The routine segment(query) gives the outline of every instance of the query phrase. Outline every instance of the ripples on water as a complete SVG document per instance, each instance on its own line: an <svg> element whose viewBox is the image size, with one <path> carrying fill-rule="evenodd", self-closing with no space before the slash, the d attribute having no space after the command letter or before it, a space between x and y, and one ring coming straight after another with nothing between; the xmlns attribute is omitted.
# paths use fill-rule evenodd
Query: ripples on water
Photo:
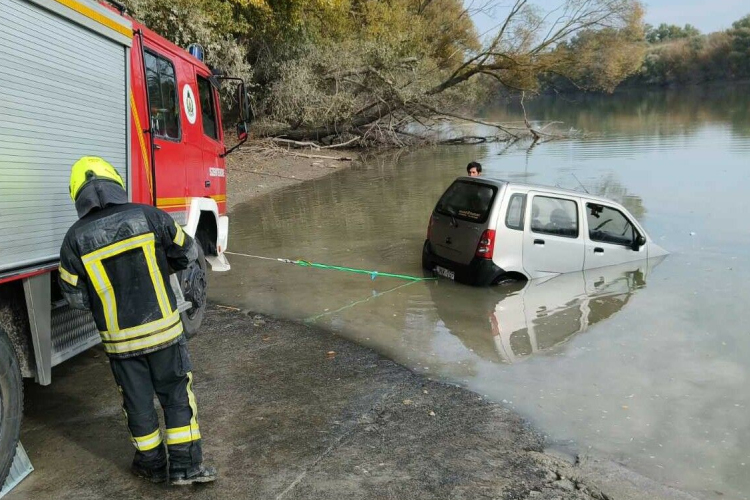
<svg viewBox="0 0 750 500"><path fill-rule="evenodd" d="M653 239L673 253L663 262L642 262L508 287L476 289L447 282L410 283L233 258L233 272L213 278L213 299L255 310L308 321L369 345L418 371L461 384L517 409L544 430L552 441L611 457L650 477L708 498L747 498L750 488L749 348L746 305L750 302L750 201L750 87L587 98L580 101L539 101L526 107L539 120L557 120L588 133L587 138L505 150L501 145L435 148L376 157L359 167L252 201L232 213L230 249L237 252L292 258L399 273L420 274L420 252L430 211L446 186L475 158L483 163L486 175L578 189L576 177L591 191L621 201L645 226ZM506 109L488 112L492 119L518 119Z"/></svg>

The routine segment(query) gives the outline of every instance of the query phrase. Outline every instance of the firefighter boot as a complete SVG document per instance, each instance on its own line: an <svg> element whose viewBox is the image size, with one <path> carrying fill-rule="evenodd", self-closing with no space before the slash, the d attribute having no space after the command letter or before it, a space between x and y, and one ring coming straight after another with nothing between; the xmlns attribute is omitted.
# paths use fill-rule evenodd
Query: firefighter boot
<svg viewBox="0 0 750 500"><path fill-rule="evenodd" d="M156 484L165 482L167 478L167 469L166 464L164 467L155 469L148 469L135 464L131 465L131 471L135 476L139 477Z"/></svg>
<svg viewBox="0 0 750 500"><path fill-rule="evenodd" d="M167 455L163 445L159 444L156 448L146 451L136 451L131 466L131 472L136 476L144 479L153 483L161 483L166 481L168 476L167 461Z"/></svg>
<svg viewBox="0 0 750 500"><path fill-rule="evenodd" d="M217 477L217 472L214 467L201 465L195 468L176 470L170 470L169 476L171 485L181 486L200 483L207 483L215 481Z"/></svg>

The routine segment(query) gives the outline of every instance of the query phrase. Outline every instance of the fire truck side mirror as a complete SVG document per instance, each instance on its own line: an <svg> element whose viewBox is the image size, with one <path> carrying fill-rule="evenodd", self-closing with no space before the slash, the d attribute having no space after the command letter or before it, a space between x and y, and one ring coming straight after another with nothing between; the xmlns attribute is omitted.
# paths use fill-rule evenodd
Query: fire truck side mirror
<svg viewBox="0 0 750 500"><path fill-rule="evenodd" d="M237 90L237 101L239 106L240 114L240 118L242 122L246 122L250 120L250 106L249 101L246 90L245 83L243 82L238 85Z"/></svg>

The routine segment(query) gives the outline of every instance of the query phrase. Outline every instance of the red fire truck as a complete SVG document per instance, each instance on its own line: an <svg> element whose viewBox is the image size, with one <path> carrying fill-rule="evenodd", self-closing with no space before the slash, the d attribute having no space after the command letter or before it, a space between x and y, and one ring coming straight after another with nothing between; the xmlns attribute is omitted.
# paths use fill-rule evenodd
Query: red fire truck
<svg viewBox="0 0 750 500"><path fill-rule="evenodd" d="M100 156L115 166L126 181L128 194L132 202L148 203L168 211L198 242L203 253L197 264L172 279L187 333L197 331L205 309L207 263L216 272L230 269L224 254L228 241L225 157L231 150L225 148L218 90L221 83L236 86L240 107L239 140L245 141L248 112L244 81L216 74L203 61L199 45L188 53L125 15L121 9L87 0L0 0L0 169L0 423L0 485L5 481L17 450L22 412L22 377L34 378L41 385L51 384L52 367L100 342L90 314L68 309L57 287L57 264L61 241L77 215L67 190L70 167L80 156Z"/></svg>

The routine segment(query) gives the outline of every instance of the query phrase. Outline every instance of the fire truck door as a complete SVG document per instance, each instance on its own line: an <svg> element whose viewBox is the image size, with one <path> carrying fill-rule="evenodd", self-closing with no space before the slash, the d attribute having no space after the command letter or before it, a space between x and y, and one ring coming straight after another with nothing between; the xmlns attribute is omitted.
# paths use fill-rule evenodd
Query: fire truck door
<svg viewBox="0 0 750 500"><path fill-rule="evenodd" d="M203 186L204 195L213 198L220 205L226 201L225 195L225 166L224 159L220 156L224 150L221 132L221 128L218 97L215 87L211 84L207 76L199 73L197 77L201 120L201 143L203 159L203 168L194 173L199 177L195 182Z"/></svg>
<svg viewBox="0 0 750 500"><path fill-rule="evenodd" d="M170 59L147 49L145 53L145 60L148 89L150 116L154 139L154 158L156 169L156 190L158 207L170 211L184 207L187 191L185 170L183 164L183 148L182 143L185 139L184 128L186 124L180 123L182 118L175 66Z"/></svg>

